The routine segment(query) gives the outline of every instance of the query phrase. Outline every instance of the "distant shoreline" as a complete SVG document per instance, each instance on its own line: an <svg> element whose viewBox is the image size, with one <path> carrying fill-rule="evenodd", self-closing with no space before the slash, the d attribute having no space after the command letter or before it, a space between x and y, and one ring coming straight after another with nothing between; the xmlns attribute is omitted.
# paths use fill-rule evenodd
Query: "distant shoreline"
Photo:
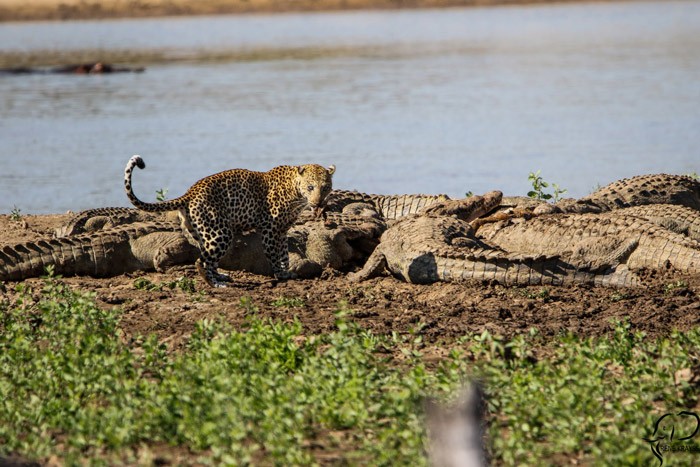
<svg viewBox="0 0 700 467"><path fill-rule="evenodd" d="M355 10L366 9L403 9L472 6L515 5L546 3L564 3L581 2L581 0L199 0L195 1L187 0L0 0L0 22L47 20L60 20L101 19L201 15L286 12ZM600 1L622 1L620 0L596 0Z"/></svg>

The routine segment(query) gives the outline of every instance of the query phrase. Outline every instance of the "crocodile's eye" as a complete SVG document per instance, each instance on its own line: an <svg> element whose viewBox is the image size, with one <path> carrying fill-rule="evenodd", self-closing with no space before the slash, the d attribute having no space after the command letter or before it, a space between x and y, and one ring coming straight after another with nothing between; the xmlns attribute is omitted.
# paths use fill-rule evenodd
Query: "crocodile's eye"
<svg viewBox="0 0 700 467"><path fill-rule="evenodd" d="M307 188L308 191L311 192L314 190L314 185L308 185Z"/></svg>

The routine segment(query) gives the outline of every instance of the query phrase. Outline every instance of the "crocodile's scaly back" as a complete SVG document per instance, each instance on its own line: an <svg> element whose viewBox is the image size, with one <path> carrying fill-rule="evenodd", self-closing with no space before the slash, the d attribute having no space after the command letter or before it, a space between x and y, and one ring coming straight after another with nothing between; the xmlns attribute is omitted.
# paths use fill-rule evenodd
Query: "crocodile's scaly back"
<svg viewBox="0 0 700 467"><path fill-rule="evenodd" d="M668 204L681 205L700 210L700 181L692 177L683 175L657 174L649 174L618 180L602 188L587 196L577 200L564 200L556 205L562 212L581 213L589 212L594 213L635 206L654 204Z"/></svg>
<svg viewBox="0 0 700 467"><path fill-rule="evenodd" d="M53 266L56 274L69 275L88 275L96 277L106 277L132 271L159 268L159 264L172 264L173 260L185 262L196 259L196 249L188 244L180 232L180 227L170 223L153 223L130 224L95 233L27 242L12 246L5 246L0 249L0 280L21 280L42 275L47 266ZM168 234L168 239L160 239L152 245L139 244L148 241L149 235ZM177 243L177 248L170 249L172 243Z"/></svg>
<svg viewBox="0 0 700 467"><path fill-rule="evenodd" d="M643 218L676 233L684 235L695 241L700 242L700 210L693 209L682 205L655 204L632 207L619 211L621 214L635 216Z"/></svg>
<svg viewBox="0 0 700 467"><path fill-rule="evenodd" d="M669 265L681 272L700 273L700 243L678 233L673 232L638 215L627 214L624 209L611 212L599 214L573 214L544 216L526 220L521 218L484 225L479 229L479 237L512 253L523 254L567 255L569 260L583 267L597 269L624 264L633 271L641 268L664 269Z"/></svg>
<svg viewBox="0 0 700 467"><path fill-rule="evenodd" d="M368 194L355 191L333 190L326 199L326 210L338 212L342 211L345 206L352 203L366 203L374 206L381 215L387 220L395 220L413 214L419 213L425 208L439 202L446 201L450 199L447 195L425 195L421 194L387 195Z"/></svg>
<svg viewBox="0 0 700 467"><path fill-rule="evenodd" d="M67 224L56 229L55 234L56 237L64 237L86 233L98 230L107 227L111 227L123 224L138 222L144 222L160 220L156 214L148 213L134 208L118 207L105 207L81 211L70 218Z"/></svg>

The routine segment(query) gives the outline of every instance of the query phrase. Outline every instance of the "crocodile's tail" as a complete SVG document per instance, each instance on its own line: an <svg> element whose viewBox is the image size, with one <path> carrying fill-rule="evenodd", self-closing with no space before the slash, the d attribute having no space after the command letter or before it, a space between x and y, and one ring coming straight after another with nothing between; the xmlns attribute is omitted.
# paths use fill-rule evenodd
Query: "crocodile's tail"
<svg viewBox="0 0 700 467"><path fill-rule="evenodd" d="M124 180L126 193L130 201L137 208L149 212L160 212L177 210L187 205L188 193L172 200L165 201L154 203L146 203L137 198L133 191L131 182L133 169L137 167L141 169L145 169L145 163L139 155L135 155L129 159L124 172L125 176Z"/></svg>
<svg viewBox="0 0 700 467"><path fill-rule="evenodd" d="M47 267L52 266L56 274L69 275L83 275L88 274L97 277L105 277L113 259L108 253L115 249L113 244L122 242L128 245L128 238L115 238L111 236L99 237L94 239L89 236L78 236L52 239L44 239L0 248L0 280L22 280L32 277L37 277L44 274Z"/></svg>
<svg viewBox="0 0 700 467"><path fill-rule="evenodd" d="M635 287L641 284L641 279L624 265L599 271L593 271L580 268L556 256L536 255L509 258L498 253L487 253L487 255L474 258L457 258L437 257L433 259L436 263L437 280L449 282L457 282L469 280L488 281L494 281L507 286L588 284L593 285L615 287Z"/></svg>
<svg viewBox="0 0 700 467"><path fill-rule="evenodd" d="M134 250L132 242L143 238L152 233L169 233L174 232L179 235L180 227L174 224L151 222L118 226L103 232L50 239L41 239L14 245L0 246L0 281L18 281L43 275L48 267L52 267L54 273L66 276L87 275L94 277L110 277L127 272L154 269L155 247L149 246L150 250L145 254Z"/></svg>

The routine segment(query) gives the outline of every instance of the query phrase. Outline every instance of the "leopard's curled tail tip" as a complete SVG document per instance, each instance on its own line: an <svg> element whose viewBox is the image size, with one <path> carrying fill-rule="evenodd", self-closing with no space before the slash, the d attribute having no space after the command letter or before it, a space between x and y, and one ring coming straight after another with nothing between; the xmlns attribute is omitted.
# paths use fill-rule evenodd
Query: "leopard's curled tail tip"
<svg viewBox="0 0 700 467"><path fill-rule="evenodd" d="M134 165L138 167L140 169L145 169L145 163L142 158L138 155L135 155L131 157L129 165L133 167Z"/></svg>

